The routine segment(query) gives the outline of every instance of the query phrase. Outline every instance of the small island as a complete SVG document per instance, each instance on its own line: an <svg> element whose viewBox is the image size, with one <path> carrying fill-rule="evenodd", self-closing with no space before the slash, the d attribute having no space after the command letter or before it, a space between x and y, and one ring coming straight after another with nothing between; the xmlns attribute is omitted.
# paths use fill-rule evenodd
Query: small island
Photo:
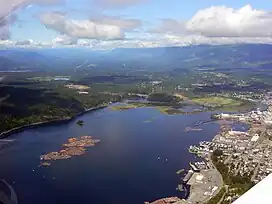
<svg viewBox="0 0 272 204"><path fill-rule="evenodd" d="M78 156L82 155L86 152L86 148L88 147L95 146L98 142L99 144L100 140L96 140L91 137L93 136L83 136L79 139L75 138L72 138L68 139L68 143L64 144L63 145L64 148L58 152L51 152L44 155L41 155L40 160L43 162L39 165L42 166L49 166L52 164L48 161L51 161L69 159L74 156Z"/></svg>
<svg viewBox="0 0 272 204"><path fill-rule="evenodd" d="M84 121L82 120L78 120L77 123L77 125L82 126L84 125Z"/></svg>

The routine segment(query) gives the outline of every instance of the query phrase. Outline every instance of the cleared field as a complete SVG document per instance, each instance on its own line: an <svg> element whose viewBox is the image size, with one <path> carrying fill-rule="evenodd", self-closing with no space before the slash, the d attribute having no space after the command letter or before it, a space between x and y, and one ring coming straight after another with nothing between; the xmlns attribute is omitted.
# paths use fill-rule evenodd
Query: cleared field
<svg viewBox="0 0 272 204"><path fill-rule="evenodd" d="M175 115L182 114L186 114L186 112L182 111L183 110L172 108L173 107L168 107L162 106L164 107L160 106L156 106L157 110L159 110L161 113L169 115Z"/></svg>
<svg viewBox="0 0 272 204"><path fill-rule="evenodd" d="M182 94L178 93L175 93L174 96L182 100L188 100L188 98Z"/></svg>
<svg viewBox="0 0 272 204"><path fill-rule="evenodd" d="M150 104L140 103L135 103L131 104L125 104L113 106L110 107L111 110L118 111L123 111L133 109L147 107L151 107L156 109L162 113L162 114L173 115L186 114L190 114L197 113L197 111L195 112L186 112L182 110L174 108L171 106L159 106ZM148 122L150 122L149 120Z"/></svg>
<svg viewBox="0 0 272 204"><path fill-rule="evenodd" d="M153 106L149 104L139 103L134 103L132 104L127 104L115 106L110 106L111 110L119 111L126 110L134 109L144 107L151 107L155 108L162 113L165 114L173 115L174 114L183 114L183 112L177 109L175 109L169 106Z"/></svg>
<svg viewBox="0 0 272 204"><path fill-rule="evenodd" d="M65 85L66 88L80 90L85 90L91 88L89 86L81 85L77 85L71 84L69 85Z"/></svg>
<svg viewBox="0 0 272 204"><path fill-rule="evenodd" d="M131 104L126 104L122 105L112 106L109 108L112 110L118 111L125 110L133 109L143 107L148 107L144 104L140 103L138 104L135 103Z"/></svg>
<svg viewBox="0 0 272 204"><path fill-rule="evenodd" d="M230 98L218 97L205 97L201 98L196 98L192 99L192 101L198 104L204 105L217 107L234 106L239 106L243 104L243 101L238 100Z"/></svg>

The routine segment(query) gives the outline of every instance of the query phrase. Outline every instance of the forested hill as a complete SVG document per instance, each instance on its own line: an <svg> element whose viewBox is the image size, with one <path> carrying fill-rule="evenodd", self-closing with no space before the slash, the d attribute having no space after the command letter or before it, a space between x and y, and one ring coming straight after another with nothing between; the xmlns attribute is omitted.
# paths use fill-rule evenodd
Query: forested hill
<svg viewBox="0 0 272 204"><path fill-rule="evenodd" d="M213 68L217 69L232 68L270 68L272 65L272 45L256 44L242 44L238 45L223 45L219 46L205 45L181 47L151 48L119 48L109 51L97 51L90 49L83 48L49 49L10 49L0 50L0 71L25 70L54 71L66 69L73 69L77 67L88 69L95 67L107 68L116 70L129 68L136 69L156 71L160 71L187 68Z"/></svg>

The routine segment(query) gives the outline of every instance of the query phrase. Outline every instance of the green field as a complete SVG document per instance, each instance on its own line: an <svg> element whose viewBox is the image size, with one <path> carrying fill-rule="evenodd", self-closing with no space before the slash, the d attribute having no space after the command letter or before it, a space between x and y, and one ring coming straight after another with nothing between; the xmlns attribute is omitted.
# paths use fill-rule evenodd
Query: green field
<svg viewBox="0 0 272 204"><path fill-rule="evenodd" d="M128 110L142 107L147 107L145 104L141 103L134 103L132 104L126 104L114 106L111 106L110 109L116 111Z"/></svg>
<svg viewBox="0 0 272 204"><path fill-rule="evenodd" d="M206 97L196 98L192 99L192 101L198 104L206 106L217 107L232 107L239 106L243 105L243 101L230 98L220 97L216 97L216 96L214 97Z"/></svg>
<svg viewBox="0 0 272 204"><path fill-rule="evenodd" d="M171 115L185 114L187 113L181 110L170 107L160 106L155 107L162 113L164 114Z"/></svg>
<svg viewBox="0 0 272 204"><path fill-rule="evenodd" d="M184 112L178 109L173 108L170 106L158 106L149 104L141 103L131 103L133 104L127 103L129 104L124 104L115 106L111 106L110 109L116 111L121 111L133 109L144 107L151 107L155 108L159 111L164 114L172 115L179 114L184 114Z"/></svg>
<svg viewBox="0 0 272 204"><path fill-rule="evenodd" d="M160 113L168 115L177 115L192 114L197 113L200 111L186 112L180 109L176 108L173 107L169 105L170 106L164 105L157 105L149 103L140 103L142 102L137 103L133 102L135 103L128 103L120 105L112 106L110 108L111 110L118 111L122 111L139 108L147 107L154 108L160 112ZM151 122L149 121L144 121L147 122Z"/></svg>

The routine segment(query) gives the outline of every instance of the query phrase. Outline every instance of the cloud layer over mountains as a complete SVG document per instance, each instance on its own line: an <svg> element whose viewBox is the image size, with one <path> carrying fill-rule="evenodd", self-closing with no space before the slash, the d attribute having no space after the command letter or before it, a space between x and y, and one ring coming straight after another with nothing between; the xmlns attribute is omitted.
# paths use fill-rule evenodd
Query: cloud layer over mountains
<svg viewBox="0 0 272 204"><path fill-rule="evenodd" d="M107 15L103 13L96 15L90 15L88 19L81 20L73 19L64 12L50 11L41 13L36 16L46 28L54 31L60 35L59 40L52 39L52 44L71 45L75 45L79 42L87 42L80 44L88 46L100 44L101 45L105 44L117 46L158 46L181 45L209 43L214 44L239 43L272 43L272 12L254 9L249 4L239 9L235 9L224 6L214 6L200 10L193 15L190 19L161 19L159 24L145 28L141 19L129 18L122 16ZM35 4L44 5L50 5L64 3L64 0L8 0L0 0L0 43L10 39L11 32L10 27L16 20L16 11ZM90 0L90 8L95 2L97 6L106 10L123 8L138 4L147 2L149 0L98 0ZM132 33L136 34L131 40L128 36ZM139 36L150 36L147 38L142 38Z"/></svg>

